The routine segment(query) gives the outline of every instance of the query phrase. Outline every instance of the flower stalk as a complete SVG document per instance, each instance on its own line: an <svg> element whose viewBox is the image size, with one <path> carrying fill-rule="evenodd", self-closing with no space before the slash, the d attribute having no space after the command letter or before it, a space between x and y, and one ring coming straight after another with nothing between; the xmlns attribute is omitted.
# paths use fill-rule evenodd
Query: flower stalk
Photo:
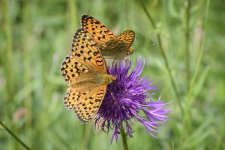
<svg viewBox="0 0 225 150"><path fill-rule="evenodd" d="M127 140L127 136L124 130L123 126L122 126L120 131L123 145L124 150L129 150L128 147Z"/></svg>
<svg viewBox="0 0 225 150"><path fill-rule="evenodd" d="M189 26L190 18L191 2L190 0L186 0L185 3L185 7L184 5L185 9L185 44L186 60L186 73L187 81L186 86L187 86L186 88L188 92L190 89L190 54L189 50L190 34L190 24Z"/></svg>
<svg viewBox="0 0 225 150"><path fill-rule="evenodd" d="M178 104L180 108L182 115L183 117L184 112L181 102L180 96L177 89L175 82L173 78L171 68L170 68L168 59L162 46L161 38L159 32L157 32L157 40L159 44L159 48L162 54L163 58L164 59L166 68L168 72L170 81L172 85L176 98L178 102ZM144 0L141 0L141 4L145 13L154 29L155 30L157 30L157 27L153 19L145 6L144 2L142 1Z"/></svg>
<svg viewBox="0 0 225 150"><path fill-rule="evenodd" d="M29 150L32 148L30 148L21 140L6 126L5 125L5 124L0 121L0 125L13 137L16 141L22 145L25 149Z"/></svg>

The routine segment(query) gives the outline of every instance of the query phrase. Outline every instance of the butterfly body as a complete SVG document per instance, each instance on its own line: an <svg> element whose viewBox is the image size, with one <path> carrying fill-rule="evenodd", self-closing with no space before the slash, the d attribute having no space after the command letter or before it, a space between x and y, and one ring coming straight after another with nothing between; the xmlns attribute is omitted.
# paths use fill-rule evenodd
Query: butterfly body
<svg viewBox="0 0 225 150"><path fill-rule="evenodd" d="M117 36L112 33L106 26L96 19L88 15L83 15L81 20L82 28L88 31L93 38L94 38L96 42L99 46L99 48L103 56L106 56L110 58L117 59L125 58L128 55L132 54L133 50L131 47L132 43L133 44L135 37L135 33L133 30L129 30L125 31L118 35Z"/></svg>
<svg viewBox="0 0 225 150"><path fill-rule="evenodd" d="M89 78L86 78L85 80L74 83L73 82L69 84L70 87L75 88L78 90L78 89L81 90L87 87L102 85L107 85L109 84L116 79L114 76L107 74L103 74L95 73L97 74L93 74L93 76Z"/></svg>
<svg viewBox="0 0 225 150"><path fill-rule="evenodd" d="M75 112L79 120L84 123L92 120L95 116L100 107L104 97L106 93L107 85L114 81L117 78L107 73L107 67L104 59L95 41L89 33L82 29L80 29L75 33L72 45L71 52L64 60L62 64L61 71L62 75L67 83L69 87L64 98L64 103L66 107Z"/></svg>

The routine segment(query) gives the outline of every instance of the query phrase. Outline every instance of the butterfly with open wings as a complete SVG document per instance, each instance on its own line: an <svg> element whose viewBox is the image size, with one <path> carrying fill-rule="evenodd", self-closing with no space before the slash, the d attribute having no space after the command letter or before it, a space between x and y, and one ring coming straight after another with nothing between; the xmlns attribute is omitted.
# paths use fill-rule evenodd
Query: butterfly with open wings
<svg viewBox="0 0 225 150"><path fill-rule="evenodd" d="M93 119L98 111L100 107L107 90L107 85L116 79L115 77L107 73L107 68L106 63L99 49L97 44L90 34L86 30L82 29L78 29L74 36L72 44L71 52L64 60L61 67L61 71L62 75L69 86L67 90L66 95L64 99L65 106L75 112L79 120L84 123L89 121Z"/></svg>

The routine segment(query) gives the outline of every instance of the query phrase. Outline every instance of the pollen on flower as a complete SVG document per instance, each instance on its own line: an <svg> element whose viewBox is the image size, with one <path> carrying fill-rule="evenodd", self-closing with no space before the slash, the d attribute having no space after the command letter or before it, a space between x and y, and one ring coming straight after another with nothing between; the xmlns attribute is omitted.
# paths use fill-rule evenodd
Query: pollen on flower
<svg viewBox="0 0 225 150"><path fill-rule="evenodd" d="M101 119L101 129L108 132L110 128L113 129L112 141L114 139L118 140L118 134L119 134L123 124L125 124L125 130L130 138L132 135L132 130L133 120L141 122L152 136L154 136L153 132L157 132L157 128L162 122L166 121L167 117L166 115L171 111L164 108L168 103L163 103L160 98L156 101L152 101L151 93L157 89L152 85L153 83L146 78L140 76L144 68L144 63L139 60L137 60L135 69L131 69L131 63L128 59L125 62L121 61L112 64L112 66L108 68L108 73L116 77L116 80L109 85L108 86L106 95L99 110L95 119L95 126ZM144 116L139 114L142 110Z"/></svg>

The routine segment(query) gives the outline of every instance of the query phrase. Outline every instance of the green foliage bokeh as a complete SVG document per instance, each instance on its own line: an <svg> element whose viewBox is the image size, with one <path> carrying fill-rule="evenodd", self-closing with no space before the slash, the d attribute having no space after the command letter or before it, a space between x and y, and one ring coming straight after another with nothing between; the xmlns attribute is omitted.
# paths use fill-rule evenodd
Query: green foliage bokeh
<svg viewBox="0 0 225 150"><path fill-rule="evenodd" d="M140 123L135 123L133 137L128 139L129 148L134 150L141 149L225 149L225 108L224 94L225 90L225 71L224 67L225 59L225 6L223 1L197 0L199 1L189 0L182 1L174 0L143 0L145 6L156 24L157 29L153 28L139 0L119 0L115 1L93 0L81 1L65 0L36 0L32 1L24 0L0 0L0 120L24 142L33 149L90 149L107 150L122 149L122 141L110 143L112 132L107 133L95 133L91 123L86 125L80 123L71 112L66 109L63 104L63 98L67 87L60 73L60 67L64 58L69 52L73 35L80 26L80 19L83 14L91 15L101 21L110 28L113 32L118 33L128 29L135 30L136 38L133 46L134 50L132 61L139 57L145 61L145 68L143 74L153 80L158 89L154 96L156 98L161 95L161 99L165 102L171 102L167 107L173 110L169 115L169 120L161 127L156 139L151 137ZM22 149L21 145L0 126L0 149ZM166 55L173 79L177 89L177 96L172 85L165 62L159 47L157 34L160 35L163 49ZM183 108L182 114L179 102ZM190 7L186 8L189 1ZM186 15L189 10L189 16Z"/></svg>

